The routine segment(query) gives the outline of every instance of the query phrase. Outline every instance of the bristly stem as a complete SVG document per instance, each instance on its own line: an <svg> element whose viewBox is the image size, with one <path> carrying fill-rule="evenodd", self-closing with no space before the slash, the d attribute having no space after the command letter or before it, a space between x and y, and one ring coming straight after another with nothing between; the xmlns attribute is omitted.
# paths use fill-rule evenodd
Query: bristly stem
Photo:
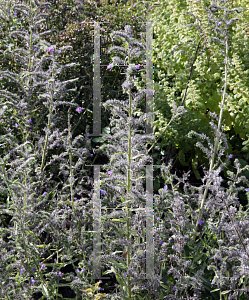
<svg viewBox="0 0 249 300"><path fill-rule="evenodd" d="M216 152L217 152L220 135L220 131L222 118L223 111L227 85L227 81L228 63L228 36L225 36L225 46L226 50L225 63L225 81L223 93L222 98L221 108L220 111L218 125L217 134L215 138L215 142L214 149L212 157L211 164L209 170L209 174L213 168L215 159ZM198 225L202 215L204 204L207 194L208 189L206 186L204 193L204 194L199 212L199 214L197 220L193 237L193 243L195 243L196 235L197 235ZM210 183L210 180L208 180L207 185L211 184Z"/></svg>
<svg viewBox="0 0 249 300"><path fill-rule="evenodd" d="M130 177L131 157L131 122L129 122L129 140L128 159L127 179L127 196L129 195L130 187ZM127 267L128 287L128 297L131 298L131 291L130 280L130 276L128 273L128 271L130 263L130 244L128 244L127 255ZM130 228L129 230L130 223L129 221L130 217L130 213L128 197L127 198L127 239L129 243L130 241ZM131 91L129 88L129 118L133 117L132 116L131 105ZM130 48L129 46L128 65L130 65ZM130 74L129 77L130 79Z"/></svg>
<svg viewBox="0 0 249 300"><path fill-rule="evenodd" d="M70 171L70 191L71 197L72 209L74 212L74 202L73 191L72 176L73 178L72 173L72 157L71 148L71 144L70 133L71 135L70 126L71 128L70 123L70 115L71 107L69 108L68 117L68 140L70 149L69 150L69 155Z"/></svg>

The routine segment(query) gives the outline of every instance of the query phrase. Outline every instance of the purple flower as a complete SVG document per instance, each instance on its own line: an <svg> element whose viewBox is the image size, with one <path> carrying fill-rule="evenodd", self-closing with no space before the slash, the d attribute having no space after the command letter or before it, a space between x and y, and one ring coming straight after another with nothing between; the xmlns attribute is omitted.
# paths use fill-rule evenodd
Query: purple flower
<svg viewBox="0 0 249 300"><path fill-rule="evenodd" d="M32 267L32 271L35 271L37 269L33 268Z"/></svg>
<svg viewBox="0 0 249 300"><path fill-rule="evenodd" d="M15 127L18 127L18 125L19 124L15 123Z"/></svg>
<svg viewBox="0 0 249 300"><path fill-rule="evenodd" d="M217 22L217 24L219 27L222 23L221 22Z"/></svg>
<svg viewBox="0 0 249 300"><path fill-rule="evenodd" d="M10 127L8 130L9 131L11 131Z"/></svg>
<svg viewBox="0 0 249 300"><path fill-rule="evenodd" d="M77 197L74 197L74 200L77 200Z"/></svg>
<svg viewBox="0 0 249 300"><path fill-rule="evenodd" d="M45 268L45 267L44 263L41 267L41 270Z"/></svg>
<svg viewBox="0 0 249 300"><path fill-rule="evenodd" d="M19 156L19 153L17 151L17 156Z"/></svg>
<svg viewBox="0 0 249 300"><path fill-rule="evenodd" d="M57 261L57 259L54 259L55 264Z"/></svg>
<svg viewBox="0 0 249 300"><path fill-rule="evenodd" d="M230 154L229 157L229 159L233 158L233 154Z"/></svg>
<svg viewBox="0 0 249 300"><path fill-rule="evenodd" d="M34 48L34 50L37 50L37 48Z"/></svg>
<svg viewBox="0 0 249 300"><path fill-rule="evenodd" d="M125 277L127 277L127 273L126 272L124 273Z"/></svg>
<svg viewBox="0 0 249 300"><path fill-rule="evenodd" d="M173 239L170 239L170 242L173 242Z"/></svg>
<svg viewBox="0 0 249 300"><path fill-rule="evenodd" d="M136 4L134 4L133 7L136 7Z"/></svg>
<svg viewBox="0 0 249 300"><path fill-rule="evenodd" d="M177 289L175 285L173 288L174 291Z"/></svg>
<svg viewBox="0 0 249 300"><path fill-rule="evenodd" d="M79 113L85 108L83 108L79 107L75 110Z"/></svg>
<svg viewBox="0 0 249 300"><path fill-rule="evenodd" d="M87 140L87 137L85 137L85 140Z"/></svg>
<svg viewBox="0 0 249 300"><path fill-rule="evenodd" d="M44 191L43 196L46 196L48 194L45 192Z"/></svg>
<svg viewBox="0 0 249 300"><path fill-rule="evenodd" d="M164 190L167 190L168 189L167 185L164 185Z"/></svg>
<svg viewBox="0 0 249 300"><path fill-rule="evenodd" d="M100 189L100 194L101 194L105 195L106 193L106 191Z"/></svg>
<svg viewBox="0 0 249 300"><path fill-rule="evenodd" d="M93 154L90 154L90 157L93 157Z"/></svg>
<svg viewBox="0 0 249 300"><path fill-rule="evenodd" d="M215 282L216 281L212 280L211 284L212 286Z"/></svg>
<svg viewBox="0 0 249 300"><path fill-rule="evenodd" d="M160 244L161 246L163 243L163 241L161 241Z"/></svg>
<svg viewBox="0 0 249 300"><path fill-rule="evenodd" d="M169 222L168 218L166 221Z"/></svg>
<svg viewBox="0 0 249 300"><path fill-rule="evenodd" d="M22 269L21 268L20 274L23 274L24 270Z"/></svg>
<svg viewBox="0 0 249 300"><path fill-rule="evenodd" d="M107 69L110 69L110 71L113 67L113 63L112 63L108 65Z"/></svg>
<svg viewBox="0 0 249 300"><path fill-rule="evenodd" d="M221 257L219 257L218 260L221 261Z"/></svg>
<svg viewBox="0 0 249 300"><path fill-rule="evenodd" d="M31 284L32 284L36 282L32 276L31 279Z"/></svg>
<svg viewBox="0 0 249 300"><path fill-rule="evenodd" d="M2 122L4 122L4 119L1 119Z"/></svg>
<svg viewBox="0 0 249 300"><path fill-rule="evenodd" d="M61 146L59 145L61 144L57 143L57 147Z"/></svg>
<svg viewBox="0 0 249 300"><path fill-rule="evenodd" d="M109 170L111 171L108 171L108 175L112 175L113 174L113 170Z"/></svg>
<svg viewBox="0 0 249 300"><path fill-rule="evenodd" d="M53 49L52 48L48 48L47 51L49 53L53 52Z"/></svg>
<svg viewBox="0 0 249 300"><path fill-rule="evenodd" d="M17 16L17 14L18 13L14 12L14 15Z"/></svg>
<svg viewBox="0 0 249 300"><path fill-rule="evenodd" d="M140 68L140 64L138 64L137 66L136 64L136 69L139 69Z"/></svg>
<svg viewBox="0 0 249 300"><path fill-rule="evenodd" d="M30 123L32 123L32 120L30 119L27 121Z"/></svg>
<svg viewBox="0 0 249 300"><path fill-rule="evenodd" d="M160 217L157 217L156 220L160 220Z"/></svg>
<svg viewBox="0 0 249 300"><path fill-rule="evenodd" d="M150 90L148 89L145 90L148 95L152 95Z"/></svg>
<svg viewBox="0 0 249 300"><path fill-rule="evenodd" d="M245 188L245 191L248 192L249 192L249 188Z"/></svg>
<svg viewBox="0 0 249 300"><path fill-rule="evenodd" d="M46 3L45 7L47 8L48 6Z"/></svg>
<svg viewBox="0 0 249 300"><path fill-rule="evenodd" d="M84 267L81 271L78 269L77 270L78 273L81 273L86 270L85 269Z"/></svg>
<svg viewBox="0 0 249 300"><path fill-rule="evenodd" d="M59 270L58 276L61 276L62 274L61 270L60 272Z"/></svg>
<svg viewBox="0 0 249 300"><path fill-rule="evenodd" d="M201 225L205 223L205 221L199 221L199 225Z"/></svg>

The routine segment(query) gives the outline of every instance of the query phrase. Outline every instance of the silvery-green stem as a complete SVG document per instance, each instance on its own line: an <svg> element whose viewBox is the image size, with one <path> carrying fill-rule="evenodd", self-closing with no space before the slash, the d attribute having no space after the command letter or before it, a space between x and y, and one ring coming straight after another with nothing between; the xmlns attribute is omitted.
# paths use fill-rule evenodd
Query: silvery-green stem
<svg viewBox="0 0 249 300"><path fill-rule="evenodd" d="M130 176L131 156L131 123L129 123L129 140L128 157L128 161L127 180L127 196L129 195L130 187ZM130 246L128 243L127 256L127 267L128 287L128 297L131 298L131 292L130 279L130 275L128 274L128 270L130 263ZM129 223L130 216L129 201L127 201L127 240L130 241L130 232L129 228L130 224ZM132 116L131 105L131 92L129 89L129 118L133 117ZM128 63L130 66L130 47L129 49Z"/></svg>
<svg viewBox="0 0 249 300"><path fill-rule="evenodd" d="M225 81L223 93L222 98L221 108L220 111L218 125L217 134L215 138L215 144L213 153L211 163L209 170L209 174L213 168L215 159L216 152L217 152L220 135L220 131L224 104L226 91L227 83L227 79L228 59L228 38L226 35L225 40L226 51L225 66ZM199 208L199 213L196 224L193 239L193 243L195 242L196 234L197 236L198 225L201 218L204 206L205 201L207 194L208 189L206 186L204 193L200 209ZM208 186L210 184L210 180L208 180L207 183Z"/></svg>

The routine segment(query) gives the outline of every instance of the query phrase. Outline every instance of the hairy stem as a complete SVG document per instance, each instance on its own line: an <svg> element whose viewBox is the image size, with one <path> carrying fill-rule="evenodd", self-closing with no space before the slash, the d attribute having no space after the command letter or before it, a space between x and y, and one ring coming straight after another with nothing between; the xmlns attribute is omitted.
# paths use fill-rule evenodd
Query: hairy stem
<svg viewBox="0 0 249 300"><path fill-rule="evenodd" d="M228 38L226 35L225 40L226 53L225 68L225 81L224 88L223 92L222 99L221 107L219 116L218 127L217 132L218 132L215 138L215 144L211 162L211 164L209 170L209 174L213 168L215 159L215 156L218 149L218 145L220 136L220 131L224 104L226 91L227 86L227 82L228 62ZM207 194L208 189L206 186L204 193L204 194L199 212L199 214L197 220L193 237L193 243L195 243L196 235L197 235L198 225L201 218L204 206L205 201ZM207 185L211 184L210 183L210 180L208 180Z"/></svg>
<svg viewBox="0 0 249 300"><path fill-rule="evenodd" d="M127 196L129 195L130 187L130 177L131 157L131 123L129 123L129 132L128 159L127 179ZM128 271L130 263L131 258L130 257L130 246L128 243L127 256L127 267L128 287L128 297L131 298L131 291L130 280L130 276L128 273ZM129 201L127 201L127 239L129 243L130 241L130 227L129 229L130 223L130 214ZM133 117L132 116L131 105L131 92L129 89L129 118ZM129 50L128 62L130 66L130 47L129 49Z"/></svg>

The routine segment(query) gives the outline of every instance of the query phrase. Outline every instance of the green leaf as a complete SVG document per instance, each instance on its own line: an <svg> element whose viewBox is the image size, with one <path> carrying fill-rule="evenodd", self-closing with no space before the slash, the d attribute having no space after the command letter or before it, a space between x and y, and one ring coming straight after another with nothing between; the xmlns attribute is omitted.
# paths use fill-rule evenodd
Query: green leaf
<svg viewBox="0 0 249 300"><path fill-rule="evenodd" d="M126 270L126 267L125 262L119 262L121 263L117 262L111 258L108 260L115 265L113 266L115 266L119 269L122 270Z"/></svg>
<svg viewBox="0 0 249 300"><path fill-rule="evenodd" d="M183 150L181 150L183 149L179 150L178 155L179 162L180 162L182 166L188 166L188 165L185 160L185 155Z"/></svg>
<svg viewBox="0 0 249 300"><path fill-rule="evenodd" d="M211 292L215 292L220 290L221 289L217 289L210 291Z"/></svg>
<svg viewBox="0 0 249 300"><path fill-rule="evenodd" d="M222 295L226 294L230 292L230 290L225 291L221 292L221 296Z"/></svg>

